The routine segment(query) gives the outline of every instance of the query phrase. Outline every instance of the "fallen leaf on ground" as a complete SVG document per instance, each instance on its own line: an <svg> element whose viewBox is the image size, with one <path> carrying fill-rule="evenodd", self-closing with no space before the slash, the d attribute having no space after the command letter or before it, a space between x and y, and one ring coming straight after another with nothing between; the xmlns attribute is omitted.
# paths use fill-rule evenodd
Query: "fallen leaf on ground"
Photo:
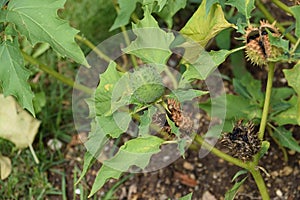
<svg viewBox="0 0 300 200"><path fill-rule="evenodd" d="M25 110L20 107L12 96L3 97L5 96L1 93L0 96L0 137L10 141L14 143L17 148L25 148L32 144L36 134L37 134L40 123L40 121L34 118Z"/></svg>
<svg viewBox="0 0 300 200"><path fill-rule="evenodd" d="M8 157L0 155L0 168L1 174L0 172L1 178L0 176L1 180L2 180L6 179L10 174L12 170L11 160Z"/></svg>

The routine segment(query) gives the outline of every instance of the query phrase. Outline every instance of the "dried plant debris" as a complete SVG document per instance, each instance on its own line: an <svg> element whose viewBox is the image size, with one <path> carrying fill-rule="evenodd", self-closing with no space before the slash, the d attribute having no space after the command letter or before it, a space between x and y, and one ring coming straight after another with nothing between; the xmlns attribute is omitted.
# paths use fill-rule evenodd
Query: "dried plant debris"
<svg viewBox="0 0 300 200"><path fill-rule="evenodd" d="M191 113L187 113L183 111L180 104L181 103L174 99L169 98L171 99L167 99L168 108L170 112L171 118L173 120L177 127L179 127L181 131L185 132L186 133L191 133L193 130L193 126L194 124L192 118Z"/></svg>
<svg viewBox="0 0 300 200"><path fill-rule="evenodd" d="M224 133L221 139L221 144L223 144L225 148L229 150L229 154L236 158L238 158L244 161L248 161L252 160L253 156L258 152L261 146L261 142L259 138L258 137L258 132L256 131L254 123L250 121L245 124L244 125L243 120L239 120L235 125L231 133Z"/></svg>

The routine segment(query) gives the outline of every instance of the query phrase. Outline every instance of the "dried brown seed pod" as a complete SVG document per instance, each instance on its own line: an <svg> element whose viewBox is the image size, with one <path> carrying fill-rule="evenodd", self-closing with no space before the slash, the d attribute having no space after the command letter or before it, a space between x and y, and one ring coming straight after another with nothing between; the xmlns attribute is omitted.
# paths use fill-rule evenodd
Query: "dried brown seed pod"
<svg viewBox="0 0 300 200"><path fill-rule="evenodd" d="M238 158L244 161L248 161L252 160L253 156L258 152L261 146L261 142L255 129L255 124L250 121L245 124L243 124L243 120L239 120L235 125L231 133L224 133L222 137L221 142L225 148L229 149L229 154L236 158Z"/></svg>

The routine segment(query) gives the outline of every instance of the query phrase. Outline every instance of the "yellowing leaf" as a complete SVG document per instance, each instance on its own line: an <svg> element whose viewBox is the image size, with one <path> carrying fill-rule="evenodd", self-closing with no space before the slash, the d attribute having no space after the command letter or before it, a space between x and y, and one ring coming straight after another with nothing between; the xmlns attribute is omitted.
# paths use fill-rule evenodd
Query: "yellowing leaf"
<svg viewBox="0 0 300 200"><path fill-rule="evenodd" d="M211 39L217 35L222 30L230 27L234 27L234 25L227 22L225 18L224 19L224 14L220 5L218 4L214 4L211 8L208 14L206 16L206 0L203 0L199 8L198 9L191 18L181 30L180 33L195 41L201 45L203 47L205 47L209 41Z"/></svg>
<svg viewBox="0 0 300 200"><path fill-rule="evenodd" d="M8 157L4 156L3 157L0 153L0 170L1 174L0 172L1 177L0 175L1 180L3 180L7 178L10 174L12 170L11 160Z"/></svg>
<svg viewBox="0 0 300 200"><path fill-rule="evenodd" d="M10 96L4 98L3 94L0 94L0 137L8 140L14 143L17 148L24 148L28 147L32 143L40 125L40 121L34 118L26 111L21 108L16 102L14 98Z"/></svg>

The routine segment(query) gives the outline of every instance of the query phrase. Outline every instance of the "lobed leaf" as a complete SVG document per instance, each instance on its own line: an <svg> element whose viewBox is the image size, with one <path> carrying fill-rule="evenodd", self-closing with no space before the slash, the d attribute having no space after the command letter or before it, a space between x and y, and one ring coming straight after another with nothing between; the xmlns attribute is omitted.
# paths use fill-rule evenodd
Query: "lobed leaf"
<svg viewBox="0 0 300 200"><path fill-rule="evenodd" d="M205 47L209 41L209 40L213 38L221 31L227 28L234 27L236 27L228 22L227 22L224 16L224 14L220 5L216 4L212 5L210 10L208 14L206 14L206 0L203 0L200 6L197 10L182 29L181 29L180 33L198 43L203 47Z"/></svg>
<svg viewBox="0 0 300 200"><path fill-rule="evenodd" d="M118 72L116 68L116 63L112 61L113 62L110 62L105 72L101 74L100 75L100 82L95 92L95 96L90 100L89 104L90 110L95 111L95 114L99 116L103 115L108 116L112 114L112 105L111 107L112 101L112 96L113 92L123 92L121 91L115 91L115 87L118 83L121 77L122 73ZM93 105L95 108L93 110Z"/></svg>
<svg viewBox="0 0 300 200"><path fill-rule="evenodd" d="M27 80L30 74L30 72L25 68L25 64L21 53L19 47L18 41L16 38L13 42L8 40L3 42L0 46L0 81L3 88L3 92L5 96L11 95L15 96L17 100L23 108L27 109L32 115L35 115L33 104L33 99L34 95L29 84Z"/></svg>
<svg viewBox="0 0 300 200"><path fill-rule="evenodd" d="M119 12L117 17L114 22L114 23L110 29L110 31L111 31L122 26L124 26L128 24L130 20L131 15L134 11L136 7L137 3L141 3L144 8L145 11L149 11L150 13L154 11L160 12L166 4L167 2L167 0L129 0L131 1L125 0L118 0L118 3L120 8L120 12Z"/></svg>
<svg viewBox="0 0 300 200"><path fill-rule="evenodd" d="M144 137L139 137L128 141L122 146L120 148L116 155L110 159L104 161L103 164L98 173L89 196L90 197L102 187L108 179L114 178L118 180L122 173L128 170L132 166L136 166L141 168L145 168L148 164L152 155L159 152L159 148L161 144L165 141L155 136L148 135Z"/></svg>
<svg viewBox="0 0 300 200"><path fill-rule="evenodd" d="M175 37L172 33L167 33L161 29L159 27L157 22L151 14L146 10L144 14L144 18L137 24L132 24L133 31L137 37L128 47L123 49L124 52L128 54L132 54L142 59L146 63L165 64L172 53L170 49L170 46L173 41Z"/></svg>
<svg viewBox="0 0 300 200"><path fill-rule="evenodd" d="M28 0L25 1L21 0L9 1L7 9L4 16L6 22L10 22L14 24L19 32L23 35L34 45L39 42L45 42L50 44L53 49L63 56L66 56L86 66L89 66L82 51L81 50L74 40L74 36L78 33L78 31L70 27L67 21L60 19L57 15L57 10L64 7L65 0L42 0L44 1Z"/></svg>
<svg viewBox="0 0 300 200"><path fill-rule="evenodd" d="M236 7L240 13L241 13L246 17L247 21L251 18L251 13L255 8L255 0L238 0L240 1L232 0L228 0L226 3L226 5L230 5Z"/></svg>
<svg viewBox="0 0 300 200"><path fill-rule="evenodd" d="M175 14L176 13L181 9L185 7L186 5L187 0L168 0L164 8L159 12L156 13L167 23L169 29L171 29L173 25L173 19L172 19Z"/></svg>

